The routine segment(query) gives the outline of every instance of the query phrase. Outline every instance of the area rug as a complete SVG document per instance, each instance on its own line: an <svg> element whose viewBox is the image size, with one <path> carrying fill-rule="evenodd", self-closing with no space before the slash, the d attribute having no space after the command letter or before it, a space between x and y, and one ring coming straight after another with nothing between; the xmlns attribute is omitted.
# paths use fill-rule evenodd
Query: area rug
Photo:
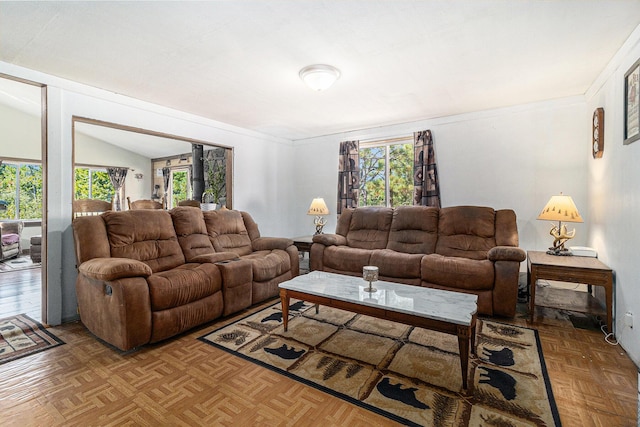
<svg viewBox="0 0 640 427"><path fill-rule="evenodd" d="M14 271L26 269L39 268L41 267L41 263L33 263L29 256L21 256L14 258L5 260L0 262L0 272L9 271Z"/></svg>
<svg viewBox="0 0 640 427"><path fill-rule="evenodd" d="M435 426L559 426L560 422L543 358L537 331L485 320L479 321L477 337L477 356L470 360L469 375L472 391L463 393L457 337L322 306L317 315L313 305L300 301L291 303L288 333L283 331L280 302L201 337L202 341L363 407L406 425Z"/></svg>
<svg viewBox="0 0 640 427"><path fill-rule="evenodd" d="M24 314L0 319L0 364L5 363L64 344L64 342L53 334L45 329L43 325Z"/></svg>

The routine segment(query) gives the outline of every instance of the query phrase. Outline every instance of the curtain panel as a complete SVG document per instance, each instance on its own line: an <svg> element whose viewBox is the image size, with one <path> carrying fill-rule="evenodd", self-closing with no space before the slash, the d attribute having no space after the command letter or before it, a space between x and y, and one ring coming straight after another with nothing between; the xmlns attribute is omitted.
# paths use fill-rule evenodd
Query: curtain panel
<svg viewBox="0 0 640 427"><path fill-rule="evenodd" d="M128 168L120 167L107 167L107 173L114 188L115 194L114 207L116 211L121 211L121 199L120 195L122 187L123 187L128 170Z"/></svg>
<svg viewBox="0 0 640 427"><path fill-rule="evenodd" d="M339 217L343 209L350 208L354 208L358 206L358 197L360 181L359 156L359 141L345 141L340 143L339 156L338 191L337 212Z"/></svg>
<svg viewBox="0 0 640 427"><path fill-rule="evenodd" d="M170 180L171 170L169 167L164 167L162 170L163 177L164 191L164 209L168 209L168 205L169 199L168 193Z"/></svg>
<svg viewBox="0 0 640 427"><path fill-rule="evenodd" d="M437 207L441 207L439 184L432 134L430 130L427 130L414 133L414 168L413 172L414 180L414 199L413 204L417 205Z"/></svg>

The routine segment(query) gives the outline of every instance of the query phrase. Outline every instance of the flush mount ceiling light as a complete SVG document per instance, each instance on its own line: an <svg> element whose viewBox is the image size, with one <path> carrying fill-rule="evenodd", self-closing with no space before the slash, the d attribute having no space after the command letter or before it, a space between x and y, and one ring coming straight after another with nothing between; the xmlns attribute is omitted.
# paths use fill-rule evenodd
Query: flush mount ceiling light
<svg viewBox="0 0 640 427"><path fill-rule="evenodd" d="M315 64L303 68L299 73L300 78L313 90L320 91L325 90L332 86L335 81L340 77L340 71L333 66L321 64Z"/></svg>

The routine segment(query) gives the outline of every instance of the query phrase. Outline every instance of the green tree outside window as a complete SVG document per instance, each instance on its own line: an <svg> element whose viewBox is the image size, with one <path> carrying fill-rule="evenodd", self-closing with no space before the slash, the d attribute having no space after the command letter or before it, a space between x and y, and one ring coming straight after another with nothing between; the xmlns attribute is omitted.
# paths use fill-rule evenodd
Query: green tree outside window
<svg viewBox="0 0 640 427"><path fill-rule="evenodd" d="M6 209L0 210L0 218L5 219L40 219L42 216L42 168L40 164L28 163L14 163L4 162L0 167L0 200L5 202Z"/></svg>
<svg viewBox="0 0 640 427"><path fill-rule="evenodd" d="M172 207L178 206L179 202L190 198L188 188L188 172L185 170L181 171L172 171L172 180L171 184L172 188Z"/></svg>
<svg viewBox="0 0 640 427"><path fill-rule="evenodd" d="M96 169L84 167L77 167L75 170L75 199L96 199L111 202L114 196L115 190L111 182L107 172L103 169Z"/></svg>
<svg viewBox="0 0 640 427"><path fill-rule="evenodd" d="M389 206L412 205L413 185L413 149L412 144L395 144L393 145L384 145L362 148L360 152L360 181L359 206Z"/></svg>

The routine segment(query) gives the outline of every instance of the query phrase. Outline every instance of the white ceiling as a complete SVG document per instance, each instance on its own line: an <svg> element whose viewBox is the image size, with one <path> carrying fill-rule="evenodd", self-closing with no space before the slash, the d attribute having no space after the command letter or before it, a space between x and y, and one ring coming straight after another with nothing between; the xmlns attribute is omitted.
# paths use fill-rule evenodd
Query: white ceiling
<svg viewBox="0 0 640 427"><path fill-rule="evenodd" d="M583 94L640 22L640 0L518 0L436 0L235 1L173 2L0 2L0 60L234 125L291 140ZM343 76L326 92L312 92L298 78L299 69L314 63L328 63L340 69Z"/></svg>

